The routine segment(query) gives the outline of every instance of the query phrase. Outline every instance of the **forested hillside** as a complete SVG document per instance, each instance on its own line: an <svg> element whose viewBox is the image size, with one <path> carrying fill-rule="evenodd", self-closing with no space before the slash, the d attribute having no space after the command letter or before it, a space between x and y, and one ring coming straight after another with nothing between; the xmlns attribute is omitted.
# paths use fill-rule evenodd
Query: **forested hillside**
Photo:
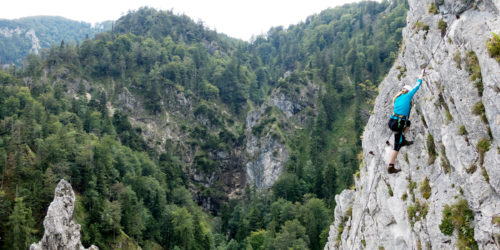
<svg viewBox="0 0 500 250"><path fill-rule="evenodd" d="M407 8L405 1L363 2L326 10L288 28L278 27L248 43L219 34L184 16L175 15L171 12L142 8L119 18L112 31L99 34L78 44L60 43L41 56L28 56L22 69L11 67L0 72L0 168L2 172L0 187L0 249L22 249L39 239L43 232L42 221L58 180L64 178L70 182L77 195L75 218L82 226L82 240L85 246L94 244L103 249L112 249L121 244L131 248L136 244L145 249L319 249L324 246L333 215L334 195L351 186L353 175L358 168L361 132L369 114L378 85L396 58ZM254 161L248 145L253 138L259 142L269 141L283 151L266 152L274 159L283 156L284 162L272 188L259 188L246 181L248 162ZM263 150L270 145L258 145Z"/></svg>
<svg viewBox="0 0 500 250"><path fill-rule="evenodd" d="M42 49L48 49L55 45L59 45L62 41L76 44L87 37L93 38L98 33L112 29L112 22L110 21L99 23L93 26L89 23L74 21L62 17L50 16L35 16L33 17L28 17L12 20L0 19L0 65L5 64L15 64L19 67L28 54L37 54L42 52Z"/></svg>

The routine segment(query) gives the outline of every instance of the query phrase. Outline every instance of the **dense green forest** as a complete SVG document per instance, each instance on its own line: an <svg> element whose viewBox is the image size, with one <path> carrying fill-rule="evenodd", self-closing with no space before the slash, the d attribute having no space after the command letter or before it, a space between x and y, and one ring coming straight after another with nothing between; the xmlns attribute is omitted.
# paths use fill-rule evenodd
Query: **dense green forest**
<svg viewBox="0 0 500 250"><path fill-rule="evenodd" d="M244 42L210 30L186 16L175 15L171 12L142 8L120 18L112 30L77 44L59 42L44 55L27 57L22 68L13 66L0 72L0 249L24 249L43 235L42 221L58 180L64 178L71 183L77 195L75 218L82 226L82 239L85 246L94 244L103 249L112 249L125 242L125 247L139 245L145 249L323 249L333 217L334 195L353 184L353 175L359 167L360 137L379 84L396 58L406 17L407 2L399 0L350 4L324 11L288 28L276 27L251 42ZM245 120L247 112L264 103L275 90L293 98L309 83L319 86L319 95L314 101L315 110L304 110L308 116L302 128L291 129L271 115L278 112L269 107L267 120L251 132L258 136L268 126L277 126L283 135L282 141L290 151L285 171L270 190L259 190L247 184L241 195L229 199L225 187L232 184L220 176L229 169L243 168L241 154L245 146ZM134 112L122 106L112 110L108 106L121 101L125 89L153 117L171 116L169 122L181 139L168 142L159 151L156 142L144 139L143 129L130 122ZM216 180L207 184L198 180L199 175L211 176Z"/></svg>
<svg viewBox="0 0 500 250"><path fill-rule="evenodd" d="M23 60L29 53L33 53L33 38L26 33L32 29L36 38L37 43L40 47L39 50L48 49L54 45L58 45L63 41L73 43L77 43L88 37L93 38L98 33L112 29L112 21L106 21L93 26L89 23L74 21L62 17L50 16L35 16L33 17L28 17L12 20L0 19L0 29L7 33L0 34L0 64L15 64L20 66Z"/></svg>

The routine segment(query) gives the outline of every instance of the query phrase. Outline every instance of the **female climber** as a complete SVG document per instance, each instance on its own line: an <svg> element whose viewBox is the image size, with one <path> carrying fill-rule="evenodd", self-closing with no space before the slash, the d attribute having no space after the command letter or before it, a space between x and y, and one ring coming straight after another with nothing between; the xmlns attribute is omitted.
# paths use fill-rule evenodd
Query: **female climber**
<svg viewBox="0 0 500 250"><path fill-rule="evenodd" d="M408 131L411 124L409 120L409 116L411 107L411 102L413 97L420 87L422 83L422 79L425 73L425 67L421 73L421 74L414 87L408 86L410 85L405 85L401 91L393 98L394 108L393 114L391 116L388 125L391 130L395 132L394 141L394 148L391 154L390 161L389 160L388 174L397 173L401 171L401 169L395 169L394 164L395 160L401 147L410 145L414 142L406 141L404 135Z"/></svg>

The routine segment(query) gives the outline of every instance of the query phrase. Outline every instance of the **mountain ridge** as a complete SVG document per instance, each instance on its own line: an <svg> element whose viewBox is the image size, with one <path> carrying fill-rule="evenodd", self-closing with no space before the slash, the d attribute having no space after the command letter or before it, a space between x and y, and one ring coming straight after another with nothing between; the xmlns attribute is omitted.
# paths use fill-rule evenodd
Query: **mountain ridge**
<svg viewBox="0 0 500 250"><path fill-rule="evenodd" d="M40 56L29 56L24 68L10 67L0 73L0 146L3 187L0 191L1 221L0 233L6 236L5 246L13 248L41 235L40 225L57 180L68 179L79 196L75 205L75 218L82 226L82 243L108 249L127 241L145 248L255 248L321 248L325 243L334 194L352 184L352 176L358 167L359 137L371 107L378 83L394 60L407 7L405 1L364 2L327 10L299 25L273 28L266 35L248 43L209 31L185 17L177 17L168 12L143 8L120 19L131 21L124 28L103 33L77 44L66 42L52 48ZM14 234L13 225L23 225L24 234ZM26 198L26 204L14 199L18 195ZM13 234L27 240L13 242Z"/></svg>
<svg viewBox="0 0 500 250"><path fill-rule="evenodd" d="M4 65L14 64L20 66L23 62L24 58L29 54L39 54L42 49L48 49L52 46L59 46L62 41L73 43L78 43L87 37L93 38L95 34L111 29L112 21L106 21L95 24L71 20L60 16L32 16L14 19L0 19L0 63Z"/></svg>

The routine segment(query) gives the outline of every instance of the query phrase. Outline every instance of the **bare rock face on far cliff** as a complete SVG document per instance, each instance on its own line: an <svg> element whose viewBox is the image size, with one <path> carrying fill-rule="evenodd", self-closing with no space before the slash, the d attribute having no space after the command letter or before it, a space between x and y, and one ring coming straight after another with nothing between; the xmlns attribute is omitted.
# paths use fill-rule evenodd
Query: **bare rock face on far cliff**
<svg viewBox="0 0 500 250"><path fill-rule="evenodd" d="M336 197L335 222L331 227L326 249L500 249L500 63L490 56L487 45L494 33L500 34L500 0L407 0L410 6L407 17L407 25L403 32L403 41L398 58L390 72L380 86L373 113L366 126L363 136L363 162L353 190L346 190ZM420 66L428 63L427 74L421 87L413 99L411 115L411 128L407 136L413 145L401 148L395 165L403 170L396 174L387 174L387 168L393 142L393 135L386 125L393 108L392 97L406 84L414 85L420 72Z"/></svg>
<svg viewBox="0 0 500 250"><path fill-rule="evenodd" d="M70 184L63 179L58 184L55 190L54 199L49 206L48 211L43 223L44 225L44 234L41 241L30 246L30 250L39 250L46 249L51 250L64 249L81 250L85 249L81 243L80 238L80 225L74 222L73 217L75 199L75 195ZM87 249L94 250L98 250L99 248L93 245Z"/></svg>

